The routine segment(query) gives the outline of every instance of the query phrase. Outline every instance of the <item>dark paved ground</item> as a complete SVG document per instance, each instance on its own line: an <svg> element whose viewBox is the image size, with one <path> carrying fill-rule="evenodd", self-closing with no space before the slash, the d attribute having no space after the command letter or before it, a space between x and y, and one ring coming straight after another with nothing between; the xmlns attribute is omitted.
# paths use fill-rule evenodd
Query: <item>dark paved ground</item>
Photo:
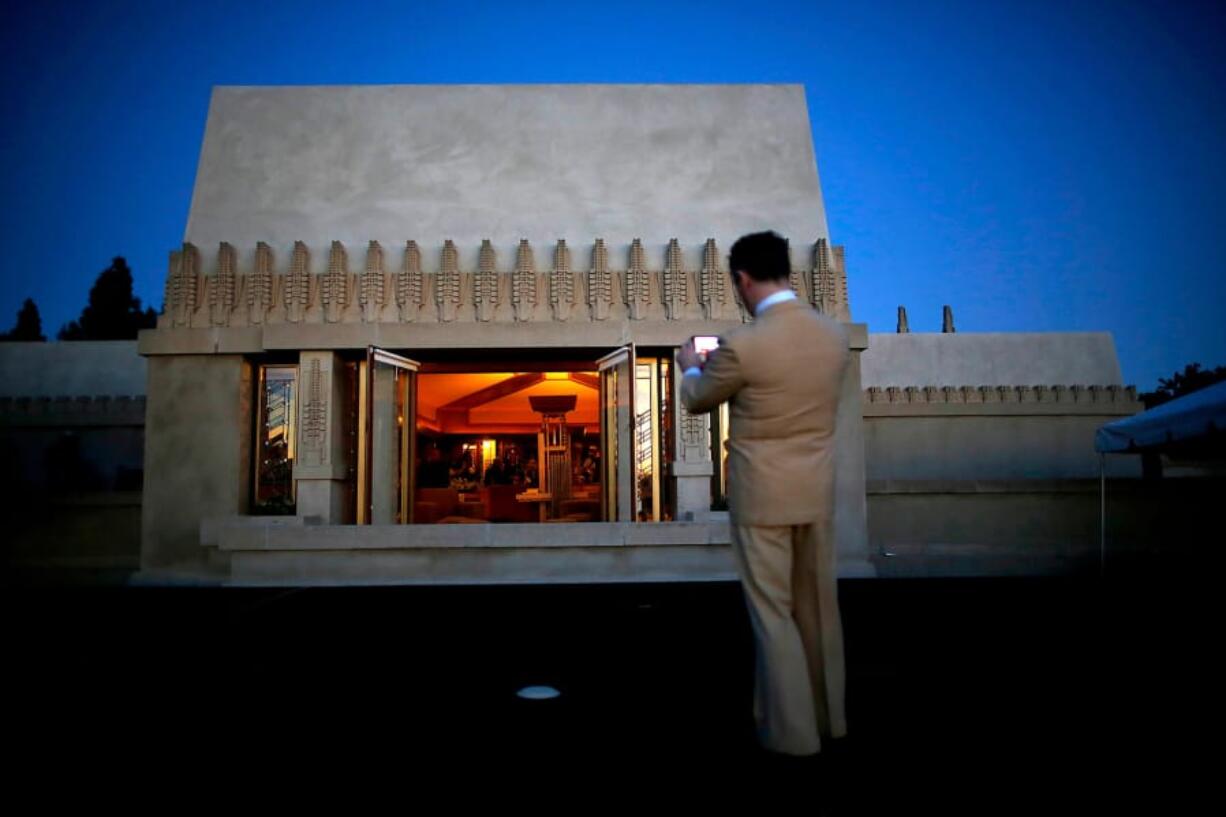
<svg viewBox="0 0 1226 817"><path fill-rule="evenodd" d="M755 753L750 718L752 644L738 586L728 584L471 588L392 588L279 590L9 587L6 591L8 740L34 758L46 751L87 759L118 752L135 769L151 758L181 758L185 775L202 756L223 759L223 766L309 756L320 762L376 756L414 768L422 757L471 769L518 764L547 768L579 762L604 773L701 767L709 770L697 785L708 791L722 784L714 770L732 766L820 783L821 802L836 813L873 813L886 803L952 806L980 784L996 792L985 813L1020 797L1079 798L1088 805L1136 806L1154 796L1169 804L1204 783L1220 732L1211 727L1209 704L1222 696L1210 673L1220 640L1208 625L1222 617L1208 580L1161 571L1117 578L860 580L840 582L848 655L850 736L814 761L776 769ZM564 694L555 701L521 701L514 692L526 684L552 684Z"/></svg>

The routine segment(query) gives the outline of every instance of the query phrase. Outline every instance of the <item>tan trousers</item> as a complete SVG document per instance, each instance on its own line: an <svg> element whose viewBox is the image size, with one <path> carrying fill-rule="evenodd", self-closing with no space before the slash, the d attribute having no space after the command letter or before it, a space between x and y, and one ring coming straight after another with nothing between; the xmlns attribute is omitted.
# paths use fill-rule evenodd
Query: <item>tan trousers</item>
<svg viewBox="0 0 1226 817"><path fill-rule="evenodd" d="M845 711L845 671L842 628L837 596L835 547L830 523L782 526L731 526L732 544L751 621L756 648L754 710L759 740L763 747L781 753L803 755L820 751L822 737L841 737L847 734Z"/></svg>

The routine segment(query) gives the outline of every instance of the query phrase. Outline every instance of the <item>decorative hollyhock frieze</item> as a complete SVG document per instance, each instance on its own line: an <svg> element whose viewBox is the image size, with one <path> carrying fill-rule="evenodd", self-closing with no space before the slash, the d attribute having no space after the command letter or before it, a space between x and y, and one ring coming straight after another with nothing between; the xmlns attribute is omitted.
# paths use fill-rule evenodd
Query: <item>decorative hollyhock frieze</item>
<svg viewBox="0 0 1226 817"><path fill-rule="evenodd" d="M818 239L815 243L813 251L813 265L811 273L811 288L810 301L814 308L826 315L835 315L837 298L834 272L831 262L826 239Z"/></svg>
<svg viewBox="0 0 1226 817"><path fill-rule="evenodd" d="M320 283L320 298L324 311L324 322L333 323L341 321L345 310L350 303L349 276L346 251L341 241L333 241L331 245L328 270L324 275Z"/></svg>
<svg viewBox="0 0 1226 817"><path fill-rule="evenodd" d="M312 296L312 278L309 269L309 250L303 241L295 241L292 254L290 270L284 281L286 312L286 320L292 323L301 323L305 318L307 309L311 306Z"/></svg>
<svg viewBox="0 0 1226 817"><path fill-rule="evenodd" d="M512 274L511 287L511 301L516 321L528 321L532 320L537 302L537 282L533 252L528 241L524 239L518 244L516 266Z"/></svg>
<svg viewBox="0 0 1226 817"><path fill-rule="evenodd" d="M599 238L595 241L592 253L592 260L588 278L588 302L591 309L592 320L605 320L609 317L609 313L613 300L613 272L609 267L608 252L603 239Z"/></svg>
<svg viewBox="0 0 1226 817"><path fill-rule="evenodd" d="M662 275L662 294L667 319L676 321L681 315L681 311L689 301L688 276L684 268L683 255L678 239L672 238L667 246L665 266Z"/></svg>
<svg viewBox="0 0 1226 817"><path fill-rule="evenodd" d="M479 267L473 279L473 295L476 319L483 322L493 320L500 301L500 283L496 267L495 251L490 240L486 239L482 243L479 255Z"/></svg>
<svg viewBox="0 0 1226 817"><path fill-rule="evenodd" d="M844 322L851 322L851 316L845 262L845 248L841 246L834 246L832 250L836 284L836 310L834 317L838 320Z"/></svg>
<svg viewBox="0 0 1226 817"><path fill-rule="evenodd" d="M719 258L715 238L708 238L704 246L702 267L699 277L699 300L705 320L713 320L721 316L723 307L728 299L725 273L720 270Z"/></svg>
<svg viewBox="0 0 1226 817"><path fill-rule="evenodd" d="M363 321L369 323L377 321L379 312L385 301L385 275L382 248L378 242L371 240L368 246L365 270L362 276L359 297Z"/></svg>
<svg viewBox="0 0 1226 817"><path fill-rule="evenodd" d="M420 307L423 303L424 277L422 270L420 249L414 240L408 240L405 247L402 266L396 280L396 301L399 312L399 316L402 321L416 321Z"/></svg>
<svg viewBox="0 0 1226 817"><path fill-rule="evenodd" d="M220 242L218 251L216 272L211 282L209 295L211 322L213 326L229 326L231 314L236 304L237 272L237 256L234 247L227 242Z"/></svg>
<svg viewBox="0 0 1226 817"><path fill-rule="evenodd" d="M171 272L168 281L164 309L171 317L171 326L188 326L199 304L201 283L199 270L200 260L198 249L189 242L184 242L180 251L172 255Z"/></svg>
<svg viewBox="0 0 1226 817"><path fill-rule="evenodd" d="M646 316L646 312L651 303L650 274L646 267L644 250L640 238L635 238L630 246L628 267L625 276L625 300L631 320L641 320Z"/></svg>
<svg viewBox="0 0 1226 817"><path fill-rule="evenodd" d="M571 308L574 302L574 275L571 266L570 252L564 239L559 239L555 248L553 269L549 276L549 301L554 320L565 321L569 316Z"/></svg>
<svg viewBox="0 0 1226 817"><path fill-rule="evenodd" d="M248 322L253 325L258 325L266 322L273 305L274 282L272 249L266 242L258 242L255 255L255 268L247 278L245 289L245 299L248 312Z"/></svg>
<svg viewBox="0 0 1226 817"><path fill-rule="evenodd" d="M170 255L161 328L257 326L284 323L365 323L429 321L522 322L627 319L635 321L736 320L733 301L745 321L753 319L734 293L714 239L706 239L700 268L689 270L679 237L667 242L662 267L650 267L642 239L636 237L627 247L627 264L610 266L610 251L604 239L595 239L589 269L576 272L567 240L557 240L550 269L537 270L534 248L528 239L518 241L514 266L499 272L492 240L482 241L475 269L461 270L459 248L449 239L442 248L442 262L437 272L424 272L420 246L413 239L405 242L402 262L390 271L380 241L368 241L363 270L349 272L346 246L339 241L331 242L326 271L313 272L308 245L296 240L284 271L276 270L271 246L258 242L251 271L239 270L238 249L222 241L207 276L198 249L188 242ZM800 296L830 316L846 321L841 249L822 240L814 246L814 265L792 270L792 279ZM952 330L952 315L948 315L946 332Z"/></svg>
<svg viewBox="0 0 1226 817"><path fill-rule="evenodd" d="M439 311L439 320L445 322L456 320L461 297L461 276L459 268L458 251L452 240L448 239L445 243L442 252L441 266L436 278L435 301Z"/></svg>

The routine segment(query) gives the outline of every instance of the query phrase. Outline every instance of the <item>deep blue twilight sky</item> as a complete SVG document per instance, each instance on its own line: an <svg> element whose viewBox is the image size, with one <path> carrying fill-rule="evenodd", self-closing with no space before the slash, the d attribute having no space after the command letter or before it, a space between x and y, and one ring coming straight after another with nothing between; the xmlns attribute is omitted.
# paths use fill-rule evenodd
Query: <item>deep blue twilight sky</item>
<svg viewBox="0 0 1226 817"><path fill-rule="evenodd" d="M24 297L37 300L48 336L79 313L96 274L117 254L129 259L140 298L160 308L167 255L182 239L212 84L266 84L626 82L789 82L805 84L832 239L846 246L853 316L874 331L894 331L896 306L907 305L913 331L939 331L942 304L952 304L959 331L1111 331L1115 337L1126 381L1148 390L1185 363L1226 364L1226 127L1226 5L1209 2L820 2L492 3L360 2L44 2L7 5L0 27L4 119L0 132L4 267L0 292L0 330L9 328Z"/></svg>

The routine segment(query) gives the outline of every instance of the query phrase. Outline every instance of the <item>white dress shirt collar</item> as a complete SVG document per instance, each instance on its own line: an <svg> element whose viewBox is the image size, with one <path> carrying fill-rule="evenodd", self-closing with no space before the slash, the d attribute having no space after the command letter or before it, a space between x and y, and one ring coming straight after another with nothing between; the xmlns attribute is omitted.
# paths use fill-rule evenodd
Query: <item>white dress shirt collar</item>
<svg viewBox="0 0 1226 817"><path fill-rule="evenodd" d="M790 300L797 300L797 295L790 289L779 291L768 296L758 303L755 309L755 317L760 317L765 310L777 304ZM683 373L683 377L690 376L701 376L701 369L696 366L686 369Z"/></svg>
<svg viewBox="0 0 1226 817"><path fill-rule="evenodd" d="M768 296L758 303L755 309L755 317L760 317L765 310L777 304L785 301L798 299L795 292L790 289L786 289L774 293Z"/></svg>

